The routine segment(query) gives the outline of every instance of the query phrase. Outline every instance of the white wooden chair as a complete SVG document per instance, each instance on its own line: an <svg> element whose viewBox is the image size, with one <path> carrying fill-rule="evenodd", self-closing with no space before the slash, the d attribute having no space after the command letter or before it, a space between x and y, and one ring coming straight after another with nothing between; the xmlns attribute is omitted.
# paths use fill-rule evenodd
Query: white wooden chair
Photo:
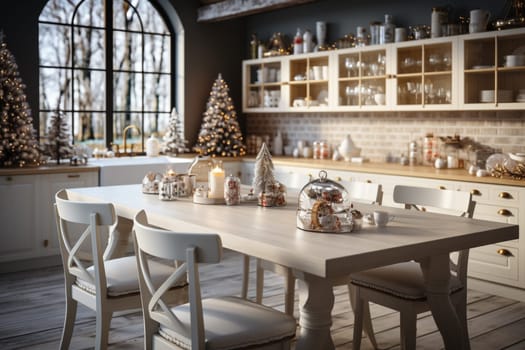
<svg viewBox="0 0 525 350"><path fill-rule="evenodd" d="M104 241L109 233L117 224L117 217L113 205L109 203L99 203L77 202L69 200L65 190L61 190L55 194L55 210L59 242L65 278L66 311L60 349L65 349L69 348L73 332L78 301L96 312L96 349L107 349L109 328L113 313L117 311L132 310L140 310L141 304L136 258L132 256L113 259L104 259L103 255L105 246ZM168 266L157 264L155 270L157 279L167 275L171 272ZM181 303L187 300L187 294L185 290L179 294ZM85 250L86 244L89 249Z"/></svg>
<svg viewBox="0 0 525 350"><path fill-rule="evenodd" d="M145 211L140 211L134 218L135 243L139 268L141 293L143 298L143 309L145 328L145 349L190 349L194 350L213 349L289 349L296 330L296 323L294 318L274 309L260 305L242 298L231 296L214 297L201 299L199 268L199 264L214 264L220 262L222 253L222 246L220 238L217 234L185 233L167 231L149 226ZM187 278L189 282L189 303L170 308L164 300L164 293L169 287ZM172 270L172 274L161 283L156 283L151 275L155 270L147 265L153 259L180 261L182 264Z"/></svg>
<svg viewBox="0 0 525 350"><path fill-rule="evenodd" d="M263 290L264 286L264 271L270 271L284 277L285 313L293 316L295 295L295 278L291 269L287 267L260 259L256 259L256 303L262 303ZM349 196L352 202L357 202L371 204L381 204L383 192L381 184L353 181L351 182L341 182L345 188L349 193ZM243 276L241 296L247 298L249 275L249 256L244 256ZM346 279L335 285L342 285L347 284L350 282Z"/></svg>
<svg viewBox="0 0 525 350"><path fill-rule="evenodd" d="M353 350L360 349L363 320L364 315L363 310L370 302L377 303L400 312L401 349L416 349L416 332L417 314L431 310L426 300L423 277L419 264L415 261L410 261L364 271L351 275L351 283L355 290L355 301L354 312L355 316L353 342ZM404 204L407 209L413 208L419 210L437 210L472 218L475 204L470 193L458 191L406 186L395 186L393 196L394 202ZM468 334L466 314L467 274L468 255L469 250L463 250L458 253L457 261L450 261L451 275L450 291L452 300L464 329ZM365 331L371 340L375 337L368 332L373 332L373 327L365 327ZM377 345L373 344L376 349Z"/></svg>

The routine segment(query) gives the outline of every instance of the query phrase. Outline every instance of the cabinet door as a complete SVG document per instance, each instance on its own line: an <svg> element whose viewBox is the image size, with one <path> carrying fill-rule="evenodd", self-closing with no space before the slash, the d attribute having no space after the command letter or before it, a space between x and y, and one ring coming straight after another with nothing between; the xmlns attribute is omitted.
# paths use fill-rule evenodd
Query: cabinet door
<svg viewBox="0 0 525 350"><path fill-rule="evenodd" d="M381 48L365 48L346 50L337 54L338 77L337 82L338 101L337 106L347 109L359 109L364 108L372 110L377 109L385 109L388 101L387 96L389 92L387 85L387 68L388 54L387 46L382 45Z"/></svg>
<svg viewBox="0 0 525 350"><path fill-rule="evenodd" d="M242 107L244 112L268 112L277 111L285 106L286 102L285 96L282 95L283 77L282 63L280 58L275 59L253 60L243 62L243 96Z"/></svg>
<svg viewBox="0 0 525 350"><path fill-rule="evenodd" d="M454 60L456 53L457 41L451 38L434 39L429 43L403 43L396 47L395 62L396 66L395 75L397 83L396 96L396 105L401 106L405 109L449 109L456 104L455 96L456 92L455 82L457 73L454 67Z"/></svg>
<svg viewBox="0 0 525 350"><path fill-rule="evenodd" d="M463 53L461 63L463 75L460 87L460 99L462 107L469 109L525 109L525 29L521 28L491 33L482 33L466 37L459 43Z"/></svg>
<svg viewBox="0 0 525 350"><path fill-rule="evenodd" d="M315 110L326 110L329 102L329 85L330 57L327 53L317 54L300 55L299 57L291 57L288 62L289 66L287 81L289 82L289 103L287 107L297 111L306 110L310 111Z"/></svg>
<svg viewBox="0 0 525 350"><path fill-rule="evenodd" d="M14 176L0 176L0 220L2 227L0 231L0 261L6 261L13 260L18 257L22 259L31 257L35 254L36 244L36 232L37 204L35 201L38 180L36 175L18 175Z"/></svg>
<svg viewBox="0 0 525 350"><path fill-rule="evenodd" d="M94 171L95 172L65 173L40 175L40 189L37 196L38 210L39 235L37 238L37 245L40 255L50 255L59 253L58 246L58 239L53 205L55 201L54 197L57 192L62 189L82 187L91 187L98 186L98 173Z"/></svg>

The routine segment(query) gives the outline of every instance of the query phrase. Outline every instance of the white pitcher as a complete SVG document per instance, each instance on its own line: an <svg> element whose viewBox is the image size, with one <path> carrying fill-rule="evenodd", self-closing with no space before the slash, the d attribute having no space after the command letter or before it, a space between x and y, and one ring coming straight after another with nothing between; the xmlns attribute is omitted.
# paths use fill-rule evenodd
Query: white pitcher
<svg viewBox="0 0 525 350"><path fill-rule="evenodd" d="M345 160L346 161L350 161L353 156L359 156L360 152L360 149L356 147L352 139L350 134L348 134L342 141L338 149L340 154Z"/></svg>

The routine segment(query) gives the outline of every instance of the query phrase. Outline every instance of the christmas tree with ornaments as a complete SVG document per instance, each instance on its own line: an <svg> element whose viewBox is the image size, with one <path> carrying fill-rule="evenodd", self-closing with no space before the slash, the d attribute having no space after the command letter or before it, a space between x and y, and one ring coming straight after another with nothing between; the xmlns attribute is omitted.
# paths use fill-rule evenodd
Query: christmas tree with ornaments
<svg viewBox="0 0 525 350"><path fill-rule="evenodd" d="M18 68L13 55L9 50L4 40L3 34L0 31L0 167L15 167L40 166L40 154L39 145L32 123L31 111L27 102L24 92L25 87L19 75Z"/></svg>
<svg viewBox="0 0 525 350"><path fill-rule="evenodd" d="M244 156L246 153L246 149L243 143L243 137L238 123L235 109L232 100L229 95L229 89L227 84L219 74L212 87L206 110L203 115L203 120L198 137L197 144L192 148L200 155L216 157L214 156L231 157Z"/></svg>

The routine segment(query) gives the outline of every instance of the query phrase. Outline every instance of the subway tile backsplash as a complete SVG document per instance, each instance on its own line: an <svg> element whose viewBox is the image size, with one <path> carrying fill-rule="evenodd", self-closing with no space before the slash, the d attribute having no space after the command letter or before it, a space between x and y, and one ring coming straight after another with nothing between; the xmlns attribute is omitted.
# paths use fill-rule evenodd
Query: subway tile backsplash
<svg viewBox="0 0 525 350"><path fill-rule="evenodd" d="M387 154L398 156L402 153L407 153L408 143L413 140L421 140L426 134L430 132L437 136L451 136L458 134L463 138L468 137L478 143L506 152L525 152L525 111L456 111L448 112L441 111L437 112L392 112L316 113L296 113L248 114L246 117L247 135L275 135L277 131L281 131L286 144L296 145L298 140L306 140L310 146L314 140L324 140L333 145L338 145L346 134L350 134L356 146L362 148L362 155L373 161L384 161Z"/></svg>

